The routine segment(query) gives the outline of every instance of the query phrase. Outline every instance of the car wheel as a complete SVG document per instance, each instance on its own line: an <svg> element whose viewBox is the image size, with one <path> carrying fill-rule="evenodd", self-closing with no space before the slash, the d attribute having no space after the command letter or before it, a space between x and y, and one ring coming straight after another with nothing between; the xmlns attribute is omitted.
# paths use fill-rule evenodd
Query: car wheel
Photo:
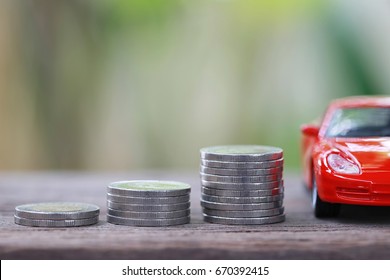
<svg viewBox="0 0 390 280"><path fill-rule="evenodd" d="M312 204L314 211L314 215L318 218L336 217L339 214L340 210L340 204L330 203L324 201L319 197L317 189L317 185L314 174L313 176L312 197Z"/></svg>

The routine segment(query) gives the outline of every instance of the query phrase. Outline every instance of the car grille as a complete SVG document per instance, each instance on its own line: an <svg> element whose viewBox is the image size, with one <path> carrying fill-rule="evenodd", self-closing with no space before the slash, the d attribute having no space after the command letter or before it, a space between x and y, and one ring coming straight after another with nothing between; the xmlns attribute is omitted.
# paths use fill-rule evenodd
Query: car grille
<svg viewBox="0 0 390 280"><path fill-rule="evenodd" d="M379 200L377 201L386 200L390 200L390 184L382 185L384 184L375 184L371 185L369 190L367 187L336 187L336 193L339 197L343 198L363 200Z"/></svg>

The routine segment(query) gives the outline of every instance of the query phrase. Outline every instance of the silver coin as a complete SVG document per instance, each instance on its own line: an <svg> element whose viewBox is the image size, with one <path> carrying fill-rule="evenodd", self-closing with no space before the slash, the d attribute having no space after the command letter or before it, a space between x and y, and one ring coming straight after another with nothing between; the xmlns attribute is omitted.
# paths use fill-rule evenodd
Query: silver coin
<svg viewBox="0 0 390 280"><path fill-rule="evenodd" d="M243 162L250 161L248 162L270 161L279 159L283 157L283 150L280 148L268 146L246 145L232 145L228 146L218 146L203 148L200 150L201 158L208 160L236 162L237 161Z"/></svg>
<svg viewBox="0 0 390 280"><path fill-rule="evenodd" d="M212 168L201 166L200 167L200 173L211 175L232 176L258 176L273 175L280 174L284 171L282 167L278 167L262 169L228 169Z"/></svg>
<svg viewBox="0 0 390 280"><path fill-rule="evenodd" d="M15 215L20 218L40 220L63 220L82 219L86 219L98 216L100 211L99 207L95 205L83 203L71 202L50 202L48 203L40 203L28 204L22 205L15 207Z"/></svg>
<svg viewBox="0 0 390 280"><path fill-rule="evenodd" d="M279 201L264 203L233 204L231 203L222 203L212 202L201 200L201 206L205 208L217 210L232 210L237 211L246 210L244 211L253 210L263 210L275 208L279 208L283 206L283 201Z"/></svg>
<svg viewBox="0 0 390 280"><path fill-rule="evenodd" d="M271 175L259 176L224 176L212 175L201 173L200 172L201 178L201 180L209 181L213 182L230 183L238 183L242 184L247 183L261 183L273 181L277 181L281 179L282 179L282 174Z"/></svg>
<svg viewBox="0 0 390 280"><path fill-rule="evenodd" d="M128 204L112 202L108 200L107 203L107 207L112 209L124 211L145 212L166 212L184 210L190 208L190 202L181 203L177 204L155 205L130 204Z"/></svg>
<svg viewBox="0 0 390 280"><path fill-rule="evenodd" d="M108 193L107 195L107 199L112 202L120 203L133 204L149 205L164 204L175 204L187 202L190 200L190 196L188 195L169 197L147 197L149 198L139 197L119 196Z"/></svg>
<svg viewBox="0 0 390 280"><path fill-rule="evenodd" d="M145 219L168 219L185 217L190 215L190 209L176 211L166 212L142 212L126 211L122 211L108 208L108 214L112 216L124 218Z"/></svg>
<svg viewBox="0 0 390 280"><path fill-rule="evenodd" d="M284 188L282 187L272 189L268 190L222 190L213 188L203 187L202 186L201 191L201 192L207 195L219 196L232 197L252 197L267 196L276 195L284 193Z"/></svg>
<svg viewBox="0 0 390 280"><path fill-rule="evenodd" d="M223 217L211 216L204 214L203 213L204 219L204 221L212 223L224 224L229 225L257 225L268 224L277 223L285 221L285 215L283 214L275 216L270 217L252 218L231 218Z"/></svg>
<svg viewBox="0 0 390 280"><path fill-rule="evenodd" d="M212 202L222 203L233 204L246 204L263 203L274 202L283 200L283 194L270 196L256 197L230 197L218 196L214 196L203 194L202 193L201 198L203 201Z"/></svg>
<svg viewBox="0 0 390 280"><path fill-rule="evenodd" d="M59 220L50 220L30 219L22 218L15 215L14 218L14 222L19 225L29 226L34 227L48 227L52 228L57 227L71 227L86 226L95 224L99 221L99 217L98 216L90 218L84 219L79 219L71 220L73 219Z"/></svg>
<svg viewBox="0 0 390 280"><path fill-rule="evenodd" d="M209 216L214 216L232 218L257 218L273 216L279 215L284 213L284 206L279 208L270 209L266 210L262 210L234 211L218 210L203 208L203 213Z"/></svg>
<svg viewBox="0 0 390 280"><path fill-rule="evenodd" d="M179 218L169 219L135 219L123 218L110 215L107 215L107 222L114 224L121 225L131 226L150 227L155 227L172 226L177 225L186 224L190 222L190 216L183 217Z"/></svg>
<svg viewBox="0 0 390 280"><path fill-rule="evenodd" d="M267 168L282 167L284 162L283 158L280 159L272 161L252 162L239 162L217 161L213 161L209 160L201 159L201 165L207 167L213 168L232 169L262 169Z"/></svg>
<svg viewBox="0 0 390 280"><path fill-rule="evenodd" d="M133 181L124 181L114 182L110 184L107 188L107 192L116 195L136 197L163 197L180 196L189 194L191 190L191 186L188 184L180 182L170 181L143 180L135 180Z"/></svg>
<svg viewBox="0 0 390 280"><path fill-rule="evenodd" d="M205 187L216 189L227 190L271 190L271 189L283 187L283 180L278 180L269 182L257 183L233 183L217 182L209 181L201 179L201 185Z"/></svg>

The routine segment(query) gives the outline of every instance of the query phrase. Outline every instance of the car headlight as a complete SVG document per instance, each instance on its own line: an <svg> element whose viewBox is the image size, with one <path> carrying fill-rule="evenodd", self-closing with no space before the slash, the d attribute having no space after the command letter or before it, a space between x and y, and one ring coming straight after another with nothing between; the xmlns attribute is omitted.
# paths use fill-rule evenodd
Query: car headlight
<svg viewBox="0 0 390 280"><path fill-rule="evenodd" d="M342 156L339 154L333 153L327 156L327 162L330 168L337 173L346 174L359 174L360 172L360 168L357 163L353 162L353 161Z"/></svg>

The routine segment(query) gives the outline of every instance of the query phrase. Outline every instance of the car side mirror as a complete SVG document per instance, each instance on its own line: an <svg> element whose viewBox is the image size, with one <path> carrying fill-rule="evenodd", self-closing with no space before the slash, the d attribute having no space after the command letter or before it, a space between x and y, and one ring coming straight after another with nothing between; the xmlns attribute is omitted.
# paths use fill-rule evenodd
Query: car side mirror
<svg viewBox="0 0 390 280"><path fill-rule="evenodd" d="M319 133L319 127L315 125L310 124L306 124L301 126L301 131L304 135L308 136L317 137Z"/></svg>

